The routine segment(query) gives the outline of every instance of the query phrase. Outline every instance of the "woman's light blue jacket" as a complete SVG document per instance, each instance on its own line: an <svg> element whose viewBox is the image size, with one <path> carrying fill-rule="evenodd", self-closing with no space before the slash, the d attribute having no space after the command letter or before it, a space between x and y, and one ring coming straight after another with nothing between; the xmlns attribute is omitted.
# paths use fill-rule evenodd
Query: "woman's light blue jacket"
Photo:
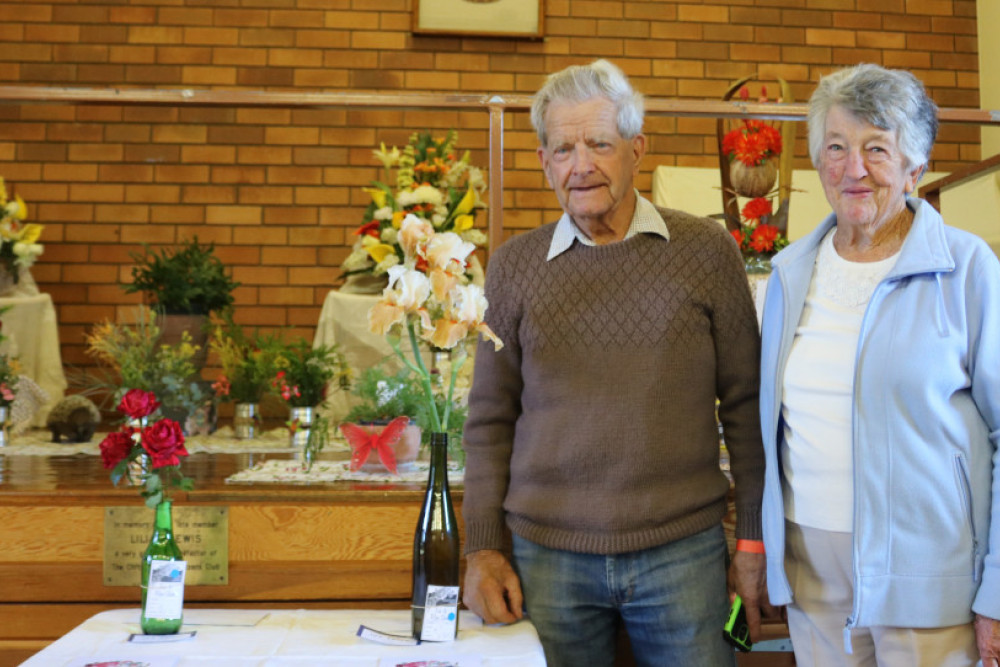
<svg viewBox="0 0 1000 667"><path fill-rule="evenodd" d="M975 235L946 226L938 213L922 199L907 200L916 216L893 269L876 288L864 315L854 363L855 383L853 411L854 505L853 531L854 605L844 628L859 626L941 627L969 622L973 612L1000 619L1000 520L1000 478L997 450L1000 422L1000 262L988 246ZM831 214L818 228L774 257L762 319L761 421L766 461L763 519L769 597L772 604L789 604L792 595L784 567L785 537L779 450L782 434L780 411L782 378L822 238L837 222Z"/></svg>

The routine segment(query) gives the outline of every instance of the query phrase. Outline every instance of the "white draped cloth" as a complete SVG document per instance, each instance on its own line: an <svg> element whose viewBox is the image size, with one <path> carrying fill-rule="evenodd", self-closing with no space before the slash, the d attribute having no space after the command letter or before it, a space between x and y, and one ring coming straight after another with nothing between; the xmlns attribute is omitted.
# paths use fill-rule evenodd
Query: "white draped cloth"
<svg viewBox="0 0 1000 667"><path fill-rule="evenodd" d="M11 293L0 298L0 307L12 306L0 316L3 334L8 338L0 347L0 352L18 357L23 375L31 379L44 393L45 401L31 419L31 425L44 426L47 413L64 395L67 385L61 360L58 324L54 305L49 293L39 293L29 271L23 271L19 282ZM33 400L38 400L40 396L33 394Z"/></svg>
<svg viewBox="0 0 1000 667"><path fill-rule="evenodd" d="M464 667L545 667L544 655L534 627L526 620L507 626L484 626L479 618L466 611L460 612L458 640L444 643L425 642L417 646L391 646L358 637L360 625L389 634L410 636L410 610L221 610L185 609L182 632L196 631L195 637L181 641L128 642L130 634L139 632L139 609L118 609L97 614L22 664L22 667L82 666L103 661L131 660L158 667L308 667L389 667L416 661L439 661Z"/></svg>

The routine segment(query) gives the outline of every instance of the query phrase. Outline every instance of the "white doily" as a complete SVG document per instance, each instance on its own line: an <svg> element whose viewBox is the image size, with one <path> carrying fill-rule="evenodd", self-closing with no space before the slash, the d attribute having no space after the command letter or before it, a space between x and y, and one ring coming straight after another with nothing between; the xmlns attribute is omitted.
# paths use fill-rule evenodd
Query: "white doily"
<svg viewBox="0 0 1000 667"><path fill-rule="evenodd" d="M231 484L252 484L269 483L292 484L317 484L341 481L376 482L402 482L423 484L427 482L429 463L422 461L416 462L415 469L395 475L388 472L378 473L353 472L349 470L349 461L319 461L314 463L310 471L306 472L300 461L280 460L269 460L229 476L224 482ZM450 484L461 484L465 470L450 462L448 476Z"/></svg>

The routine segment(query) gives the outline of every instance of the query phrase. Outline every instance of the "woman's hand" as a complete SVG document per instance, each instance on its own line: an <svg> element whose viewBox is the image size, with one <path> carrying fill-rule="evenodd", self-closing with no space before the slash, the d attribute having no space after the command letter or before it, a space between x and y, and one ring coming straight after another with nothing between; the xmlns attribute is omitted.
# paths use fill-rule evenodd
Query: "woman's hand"
<svg viewBox="0 0 1000 667"><path fill-rule="evenodd" d="M1000 621L976 614L974 625L978 649L982 663L982 667L1000 667Z"/></svg>

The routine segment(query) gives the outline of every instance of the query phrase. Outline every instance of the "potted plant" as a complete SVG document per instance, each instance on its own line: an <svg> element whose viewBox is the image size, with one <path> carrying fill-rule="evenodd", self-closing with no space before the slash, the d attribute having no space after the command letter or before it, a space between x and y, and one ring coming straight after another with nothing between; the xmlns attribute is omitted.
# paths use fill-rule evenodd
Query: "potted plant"
<svg viewBox="0 0 1000 667"><path fill-rule="evenodd" d="M305 340L301 338L284 348L278 363L280 369L272 381L272 387L290 408L288 426L291 433L290 446L296 449L305 449L312 434L311 428L316 418L315 410L325 402L329 385L333 383L335 387L345 388L349 383L350 370L345 357L338 345L313 347Z"/></svg>
<svg viewBox="0 0 1000 667"><path fill-rule="evenodd" d="M165 248L155 252L144 243L142 253L130 253L136 264L132 268L133 283L123 285L126 293L141 292L163 317L161 327L165 342L174 342L179 339L181 331L188 331L194 343L200 346L202 353L195 363L199 369L204 365L208 330L206 323L209 315L226 311L233 305L233 290L240 285L230 277L225 267L214 252L214 244L201 245L196 237L182 243L177 249Z"/></svg>
<svg viewBox="0 0 1000 667"><path fill-rule="evenodd" d="M348 413L339 427L353 450L351 469L369 472L380 472L388 469L391 473L413 469L420 449L421 431L418 420L424 409L419 384L411 372L405 368L395 373L390 373L380 365L365 370L353 385L352 393L359 401Z"/></svg>
<svg viewBox="0 0 1000 667"><path fill-rule="evenodd" d="M230 319L223 324L216 326L209 341L209 347L218 357L223 372L212 385L218 399L235 402L234 411L234 430L237 438L252 438L256 436L259 404L263 398L274 390L273 382L281 363L284 346L279 338L272 334L263 334L256 330L250 335Z"/></svg>
<svg viewBox="0 0 1000 667"><path fill-rule="evenodd" d="M107 372L93 381L88 391L108 391L115 401L120 400L127 389L135 389L155 393L159 398L163 415L178 421L189 435L211 432L212 428L212 417L203 413L211 404L206 405L207 391L199 377L195 360L201 351L187 332L183 331L177 343L164 343L156 312L140 305L133 325L115 323L108 321L98 324L85 337L87 345L86 352L104 366Z"/></svg>

